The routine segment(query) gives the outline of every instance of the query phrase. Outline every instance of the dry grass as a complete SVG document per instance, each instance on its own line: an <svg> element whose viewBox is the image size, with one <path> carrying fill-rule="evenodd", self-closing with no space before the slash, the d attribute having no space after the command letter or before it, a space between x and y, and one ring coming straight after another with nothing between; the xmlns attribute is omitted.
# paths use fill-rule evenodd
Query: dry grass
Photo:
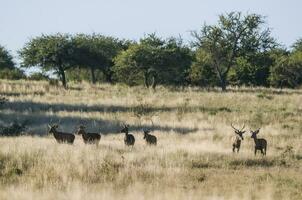
<svg viewBox="0 0 302 200"><path fill-rule="evenodd" d="M26 136L15 138L0 138L0 199L170 199L301 199L302 178L301 123L301 90L277 90L261 88L234 88L225 93L188 88L181 90L173 88L160 88L155 92L139 87L133 87L102 85L92 86L88 84L72 84L70 90L62 90L43 82L0 81L0 95L9 99L0 109L0 123L7 124L15 120L20 121L28 120L28 132L35 135L45 135L47 122L52 121L61 123L61 130L72 133L78 123L85 123L89 131L101 131L103 135L99 146L84 145L81 138L77 136L74 145L58 145L52 137ZM260 135L268 140L268 156L264 158L260 156L253 157L253 143L249 133L245 135L240 154L231 154L231 148L233 132L230 126L231 122L241 126L244 122L249 128L262 127ZM127 122L137 141L133 148L124 147L123 136L119 132L121 122ZM158 147L148 147L143 140L142 128L151 128L158 139Z"/></svg>

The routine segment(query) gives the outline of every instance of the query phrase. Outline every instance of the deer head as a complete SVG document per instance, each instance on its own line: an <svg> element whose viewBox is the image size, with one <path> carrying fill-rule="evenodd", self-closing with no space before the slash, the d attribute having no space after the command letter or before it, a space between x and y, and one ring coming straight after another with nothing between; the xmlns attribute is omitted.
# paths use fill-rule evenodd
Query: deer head
<svg viewBox="0 0 302 200"><path fill-rule="evenodd" d="M52 125L48 124L49 129L49 133L57 132L56 131L56 130L59 126L56 124Z"/></svg>
<svg viewBox="0 0 302 200"><path fill-rule="evenodd" d="M146 139L146 137L150 132L150 130L144 129L143 128L144 135L143 139Z"/></svg>
<svg viewBox="0 0 302 200"><path fill-rule="evenodd" d="M82 134L85 130L86 127L85 126L81 124L80 126L79 124L79 126L76 133L78 134Z"/></svg>
<svg viewBox="0 0 302 200"><path fill-rule="evenodd" d="M123 124L123 126L120 132L123 133L129 134L128 133L128 131L129 125Z"/></svg>
<svg viewBox="0 0 302 200"><path fill-rule="evenodd" d="M236 128L231 124L231 126L234 130L236 135L237 134L242 140L244 140L243 135L246 131L242 130L246 127L245 126L244 124L243 126L240 130Z"/></svg>
<svg viewBox="0 0 302 200"><path fill-rule="evenodd" d="M255 131L252 130L250 131L252 135L251 134L251 138L252 138L256 139L257 137L258 132L259 134L260 129L261 128L258 129Z"/></svg>

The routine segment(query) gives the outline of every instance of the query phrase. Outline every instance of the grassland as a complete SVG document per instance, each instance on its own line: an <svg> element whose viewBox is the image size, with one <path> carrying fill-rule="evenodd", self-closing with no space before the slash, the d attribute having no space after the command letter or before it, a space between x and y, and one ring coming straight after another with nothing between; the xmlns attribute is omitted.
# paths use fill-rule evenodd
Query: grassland
<svg viewBox="0 0 302 200"><path fill-rule="evenodd" d="M195 88L180 89L159 87L156 92L139 87L113 86L103 84L94 86L87 84L71 84L69 90L63 90L46 82L0 81L0 94L10 100L0 107L0 123L8 124L15 120L27 122L29 136L0 138L0 199L208 199L302 199L302 143L302 118L301 90L280 90L261 88L231 88L227 93L221 93L215 90L208 91ZM60 123L60 130L71 132L75 131L75 127L81 123L85 124L89 131L101 131L103 135L99 146L84 145L80 136L77 136L74 145L57 144L51 135L47 135L47 125L50 121ZM261 127L260 136L268 140L268 154L265 158L259 155L255 157L253 153L254 142L250 137L249 129L255 129ZM239 127L245 123L248 131L242 144L241 152L237 155L231 152L232 139L234 135L230 123ZM136 145L132 148L124 147L123 135L119 133L120 125L124 122L130 125L130 130L136 138ZM158 139L158 147L148 147L143 140L142 128L149 128Z"/></svg>

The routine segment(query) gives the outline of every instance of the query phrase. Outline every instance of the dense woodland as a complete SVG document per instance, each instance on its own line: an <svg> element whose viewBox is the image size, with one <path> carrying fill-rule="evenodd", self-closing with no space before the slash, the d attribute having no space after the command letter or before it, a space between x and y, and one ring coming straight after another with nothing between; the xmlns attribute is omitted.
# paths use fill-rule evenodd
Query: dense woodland
<svg viewBox="0 0 302 200"><path fill-rule="evenodd" d="M138 41L134 41L96 34L64 34L60 33L35 37L29 40L18 52L21 63L19 67L13 62L13 58L9 51L0 45L0 78L9 79L53 80L55 76L61 83L63 87L68 88L68 81L90 81L94 84L98 82L123 83L131 86L136 85L144 85L155 89L157 85L186 86L188 85L204 87L220 87L225 91L228 85L241 86L287 87L292 88L300 87L302 81L302 39L297 40L290 49L286 49L273 38L264 17L257 14L243 14L239 12L232 12L219 16L217 23L213 25L204 24L201 29L192 32L192 41L184 41L180 38L162 38L153 33L145 36ZM40 68L39 72L37 72L25 77L24 70L33 67Z"/></svg>

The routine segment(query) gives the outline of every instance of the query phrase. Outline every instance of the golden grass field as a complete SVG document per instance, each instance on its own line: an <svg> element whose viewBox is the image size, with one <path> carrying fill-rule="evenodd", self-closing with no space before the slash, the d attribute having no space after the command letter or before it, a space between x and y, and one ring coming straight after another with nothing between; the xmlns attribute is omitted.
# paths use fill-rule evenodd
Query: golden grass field
<svg viewBox="0 0 302 200"><path fill-rule="evenodd" d="M10 100L0 107L0 122L5 125L15 121L27 121L29 133L35 136L7 137L0 138L0 199L158 199L237 199L250 200L257 199L302 199L302 90L282 90L259 88L231 88L225 94L213 89L209 91L196 88L169 88L159 87L156 92L140 87L113 86L104 84L93 86L87 83L77 84L70 84L70 89L64 90L59 87L51 86L46 82L14 81L1 81L0 82L0 94ZM74 145L57 144L52 135L46 135L48 122L59 123L61 131L74 132L78 124L85 124L88 131L101 131L102 137L99 146L84 144L80 136L76 136ZM268 141L268 150L266 158L260 155L254 156L254 144L249 131L261 127L259 135ZM239 154L232 154L232 141L234 134L231 123L238 127L245 124L247 132ZM130 132L137 138L133 148L124 146L123 135L119 131L122 122L130 125ZM158 139L158 145L154 147L146 145L143 139L142 128L151 129Z"/></svg>

